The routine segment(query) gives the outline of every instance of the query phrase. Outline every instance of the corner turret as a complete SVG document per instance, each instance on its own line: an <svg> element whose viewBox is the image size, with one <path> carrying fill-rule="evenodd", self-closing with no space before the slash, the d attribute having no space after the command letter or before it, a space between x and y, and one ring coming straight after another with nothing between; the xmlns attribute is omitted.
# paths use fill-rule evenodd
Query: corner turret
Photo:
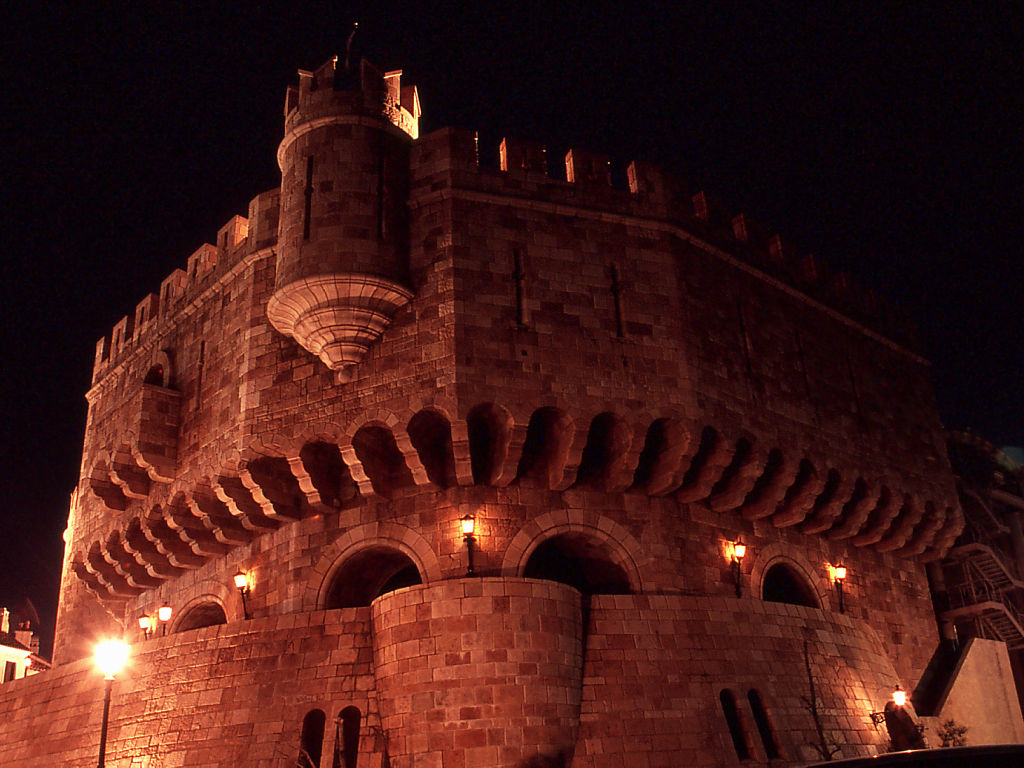
<svg viewBox="0 0 1024 768"><path fill-rule="evenodd" d="M267 316L273 326L322 360L344 380L388 326L396 312L410 302L407 211L409 146L418 135L419 102L415 86L401 87L400 71L383 73L364 60L350 70L339 68L335 57L313 72L299 70L299 84L288 88L285 107L285 134L277 154L282 176L275 291L268 303Z"/></svg>

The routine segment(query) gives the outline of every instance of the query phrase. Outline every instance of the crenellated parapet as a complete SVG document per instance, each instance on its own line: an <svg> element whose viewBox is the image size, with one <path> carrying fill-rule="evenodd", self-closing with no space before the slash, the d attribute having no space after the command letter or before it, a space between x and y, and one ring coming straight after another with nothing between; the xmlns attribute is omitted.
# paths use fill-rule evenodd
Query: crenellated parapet
<svg viewBox="0 0 1024 768"><path fill-rule="evenodd" d="M569 148L562 163L548 156L543 143L505 137L497 148L480 147L475 131L446 128L424 137L417 145L411 164L413 206L440 183L472 193L527 199L531 208L567 211L566 207L593 209L595 219L630 222L667 233L716 254L770 280L781 282L901 345L916 349L916 331L908 317L889 301L857 283L847 273L834 273L820 257L796 249L787 239L744 213L731 210L725 203L704 190L690 195L685 183L656 165L634 160L625 165L625 187L613 184L613 162L606 156L581 148Z"/></svg>
<svg viewBox="0 0 1024 768"><path fill-rule="evenodd" d="M151 339L164 333L169 325L174 323L179 312L196 300L245 256L269 249L276 243L280 192L274 189L256 196L249 205L249 218L235 215L218 230L214 243L204 243L188 256L182 268L175 269L162 282L157 293L147 295L136 307L134 313L121 319L108 334L96 342L92 381L95 385L107 372Z"/></svg>

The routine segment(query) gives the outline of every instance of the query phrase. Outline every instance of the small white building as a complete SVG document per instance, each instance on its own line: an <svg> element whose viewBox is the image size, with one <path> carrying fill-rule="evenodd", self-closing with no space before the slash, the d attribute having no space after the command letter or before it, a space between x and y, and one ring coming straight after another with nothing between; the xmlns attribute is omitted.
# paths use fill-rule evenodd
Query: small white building
<svg viewBox="0 0 1024 768"><path fill-rule="evenodd" d="M12 632L10 628L10 614L7 608L0 608L0 684L48 669L49 664L37 654L38 642L28 623L21 625Z"/></svg>

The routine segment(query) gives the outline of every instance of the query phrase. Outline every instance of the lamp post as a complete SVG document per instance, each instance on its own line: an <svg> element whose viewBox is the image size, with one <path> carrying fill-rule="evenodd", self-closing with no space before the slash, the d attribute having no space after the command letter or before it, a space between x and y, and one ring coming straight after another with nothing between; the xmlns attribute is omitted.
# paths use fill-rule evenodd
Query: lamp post
<svg viewBox="0 0 1024 768"><path fill-rule="evenodd" d="M466 575L471 576L475 574L473 562L473 545L475 541L474 533L475 527L475 518L472 514L468 514L461 518L461 529L464 536L464 540L467 546L468 564Z"/></svg>
<svg viewBox="0 0 1024 768"><path fill-rule="evenodd" d="M732 572L735 588L735 594L737 598L742 597L741 574L741 562L746 552L746 546L739 537L731 546L731 562Z"/></svg>
<svg viewBox="0 0 1024 768"><path fill-rule="evenodd" d="M250 591L249 577L245 572L239 571L234 575L233 580L235 586L238 590L241 596L243 608L243 613L244 619L249 620L251 617L248 610L246 598Z"/></svg>
<svg viewBox="0 0 1024 768"><path fill-rule="evenodd" d="M143 615L138 618L139 629L143 631L145 639L149 638L153 631L153 623L151 617L147 615Z"/></svg>
<svg viewBox="0 0 1024 768"><path fill-rule="evenodd" d="M838 600L839 613L845 613L844 607L843 584L847 574L847 569L844 565L840 564L833 567L833 574Z"/></svg>
<svg viewBox="0 0 1024 768"><path fill-rule="evenodd" d="M109 714L112 686L116 674L122 670L127 660L129 649L128 645L118 640L111 640L100 643L96 648L95 657L96 665L104 675L105 687L98 764L98 768L105 768L105 752L109 718Z"/></svg>
<svg viewBox="0 0 1024 768"><path fill-rule="evenodd" d="M172 606L168 604L164 604L157 610L157 616L161 626L161 636L165 636L166 632L167 624L170 620L173 612Z"/></svg>

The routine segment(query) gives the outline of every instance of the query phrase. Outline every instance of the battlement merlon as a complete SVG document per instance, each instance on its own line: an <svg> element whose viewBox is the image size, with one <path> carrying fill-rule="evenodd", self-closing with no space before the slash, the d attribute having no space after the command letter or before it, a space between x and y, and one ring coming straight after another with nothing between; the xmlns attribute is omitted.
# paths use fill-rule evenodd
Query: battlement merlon
<svg viewBox="0 0 1024 768"><path fill-rule="evenodd" d="M419 137L419 119L421 111L416 85L401 86L402 69L383 72L364 58L350 71L339 65L336 55L314 71L298 70L299 84L287 87L284 110L286 134L301 124L341 115L361 115L382 117L414 139Z"/></svg>

